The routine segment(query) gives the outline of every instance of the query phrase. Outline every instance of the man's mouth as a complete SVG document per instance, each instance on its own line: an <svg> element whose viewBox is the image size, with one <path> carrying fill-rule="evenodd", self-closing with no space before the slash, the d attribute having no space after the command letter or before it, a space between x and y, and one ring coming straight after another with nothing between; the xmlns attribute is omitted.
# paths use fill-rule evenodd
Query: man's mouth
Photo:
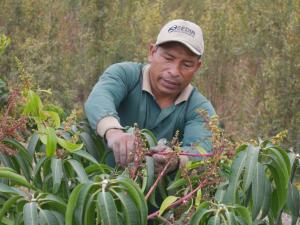
<svg viewBox="0 0 300 225"><path fill-rule="evenodd" d="M172 80L166 79L162 79L162 85L169 89L175 89L179 87L180 85L181 84L177 82Z"/></svg>

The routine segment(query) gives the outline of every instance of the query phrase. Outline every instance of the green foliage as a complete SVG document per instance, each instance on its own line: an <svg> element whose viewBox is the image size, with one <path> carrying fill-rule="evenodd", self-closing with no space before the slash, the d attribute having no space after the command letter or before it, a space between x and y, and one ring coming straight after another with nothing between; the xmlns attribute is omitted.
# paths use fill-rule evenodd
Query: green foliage
<svg viewBox="0 0 300 225"><path fill-rule="evenodd" d="M200 149L198 153L204 157L201 161L192 161L172 175L154 174L154 163L150 149L158 144L156 137L147 129L139 130L137 126L126 129L136 137L136 149L134 162L126 168L111 168L103 163L108 152L101 141L84 122L77 123L75 111L65 119L61 118L57 112L45 107L38 93L26 88L23 93L24 97L23 113L28 117L28 126L29 140L22 144L14 135L1 138L0 156L0 223L5 225L58 224L74 225L107 224L147 224L151 219L156 224L172 223L177 224L271 224L281 224L282 213L288 213L292 219L292 225L296 224L299 217L300 201L299 192L294 183L295 172L300 166L300 156L274 143L282 139L283 133L269 140L259 140L258 144L242 144L233 152L220 128L216 117L211 118L208 128L215 132L212 137L213 143L213 152L209 154ZM174 155L186 154L180 147L177 136L169 143ZM11 154L2 150L3 146L8 146L16 151ZM157 207L157 211L148 215L148 207Z"/></svg>

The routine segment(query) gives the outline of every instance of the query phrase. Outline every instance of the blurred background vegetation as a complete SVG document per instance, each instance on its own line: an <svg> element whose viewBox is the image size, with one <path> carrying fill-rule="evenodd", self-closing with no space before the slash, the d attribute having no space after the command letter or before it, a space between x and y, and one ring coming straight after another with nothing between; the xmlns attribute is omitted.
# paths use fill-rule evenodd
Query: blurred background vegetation
<svg viewBox="0 0 300 225"><path fill-rule="evenodd" d="M4 34L12 40L0 58L0 77L12 87L19 78L16 57L22 62L26 70L34 76L33 82L40 88L45 89L51 88L53 92L53 100L60 104L66 111L70 111L75 107L81 108L91 89L105 68L112 63L123 61L147 61L147 52L149 43L154 42L161 26L171 19L180 18L191 20L199 24L204 31L205 45L205 54L203 58L203 66L193 83L212 101L227 133L235 140L271 136L283 130L288 129L287 145L296 147L298 152L300 147L300 0L163 0L47 0L0 0L0 35Z"/></svg>

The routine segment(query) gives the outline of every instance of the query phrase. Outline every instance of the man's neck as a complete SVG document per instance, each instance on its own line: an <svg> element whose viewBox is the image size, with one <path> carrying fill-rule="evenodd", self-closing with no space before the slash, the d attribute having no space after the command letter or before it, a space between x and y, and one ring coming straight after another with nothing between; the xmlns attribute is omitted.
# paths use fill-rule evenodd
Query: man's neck
<svg viewBox="0 0 300 225"><path fill-rule="evenodd" d="M177 96L173 97L175 96L170 96L160 95L154 92L156 91L152 89L153 94L155 97L157 103L160 107L162 109L167 108L172 105L173 105L177 98Z"/></svg>

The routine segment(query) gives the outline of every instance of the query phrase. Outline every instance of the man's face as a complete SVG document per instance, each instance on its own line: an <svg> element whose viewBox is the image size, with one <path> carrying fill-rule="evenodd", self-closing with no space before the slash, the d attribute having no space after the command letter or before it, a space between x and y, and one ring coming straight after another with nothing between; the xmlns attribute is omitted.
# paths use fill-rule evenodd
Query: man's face
<svg viewBox="0 0 300 225"><path fill-rule="evenodd" d="M153 94L157 97L168 97L176 99L178 95L192 80L193 76L201 65L201 60L200 62L199 57L189 50L188 48L181 44L176 42L170 42L159 46L151 45L149 53L148 58L150 65L150 82Z"/></svg>

